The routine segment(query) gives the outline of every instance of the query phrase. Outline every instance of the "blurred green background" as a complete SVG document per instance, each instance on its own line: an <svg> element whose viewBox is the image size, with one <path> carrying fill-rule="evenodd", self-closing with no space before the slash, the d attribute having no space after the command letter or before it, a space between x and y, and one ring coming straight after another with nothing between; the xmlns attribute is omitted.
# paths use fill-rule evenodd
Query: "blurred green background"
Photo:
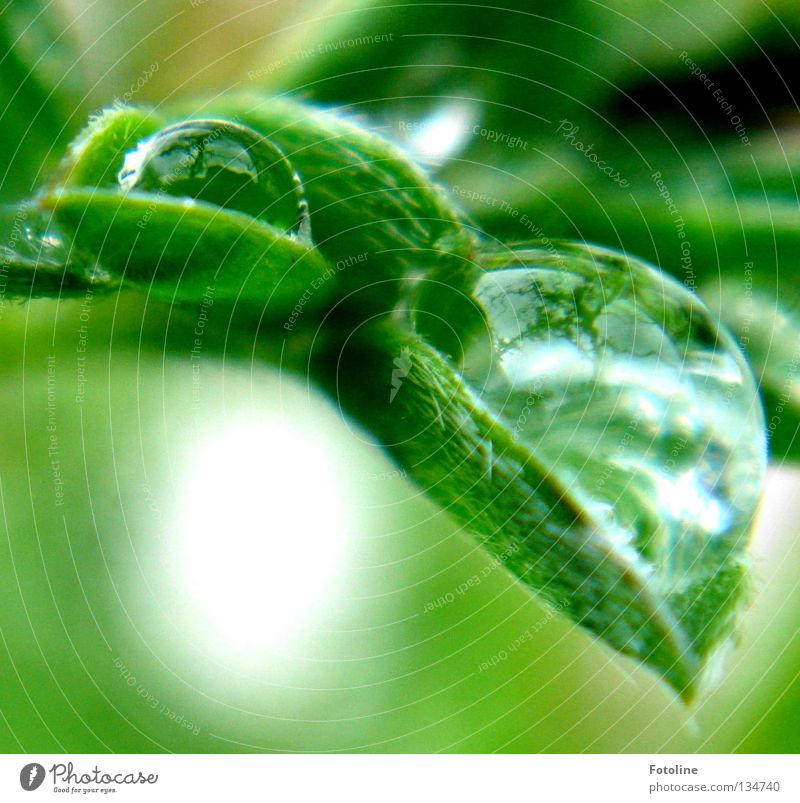
<svg viewBox="0 0 800 803"><path fill-rule="evenodd" d="M795 752L800 746L800 619L797 440L798 408L798 108L795 100L800 20L792 2L712 2L508 2L496 7L450 3L114 1L6 4L0 28L0 202L11 203L31 192L90 113L115 100L158 104L189 94L242 90L287 93L344 109L407 145L437 173L488 235L514 241L571 236L623 248L653 260L705 295L747 348L765 396L773 459L753 554L758 585L737 646L719 668L719 686L688 711L653 676L608 650L532 598L406 480L361 431L307 382L264 357L267 346L229 341L225 321L211 311L200 356L191 353L198 310L170 308L133 293L13 305L0 296L0 444L0 749L10 752L457 751L716 751ZM623 180L614 182L563 135L573 129ZM682 219L691 245L688 261L674 224Z"/></svg>

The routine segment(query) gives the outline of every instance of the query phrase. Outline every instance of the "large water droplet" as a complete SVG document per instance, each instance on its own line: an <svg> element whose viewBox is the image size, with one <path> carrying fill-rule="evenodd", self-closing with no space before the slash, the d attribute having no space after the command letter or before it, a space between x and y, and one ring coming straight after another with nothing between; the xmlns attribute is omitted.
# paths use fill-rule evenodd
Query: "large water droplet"
<svg viewBox="0 0 800 803"><path fill-rule="evenodd" d="M308 237L308 210L299 178L286 157L279 148L252 129L230 121L207 119L195 119L169 126L139 144L136 149L126 154L123 167L118 176L120 186L124 191L139 190L195 199L251 215L281 230Z"/></svg>
<svg viewBox="0 0 800 803"><path fill-rule="evenodd" d="M440 286L430 287L413 315L417 330L449 355L486 406L505 422L514 439L526 443L539 462L553 472L621 550L643 567L669 596L695 592L703 578L713 577L744 545L761 492L766 458L763 414L753 378L734 340L721 331L702 302L675 280L642 263L600 248L562 245L558 249L530 248L488 255L471 298Z"/></svg>

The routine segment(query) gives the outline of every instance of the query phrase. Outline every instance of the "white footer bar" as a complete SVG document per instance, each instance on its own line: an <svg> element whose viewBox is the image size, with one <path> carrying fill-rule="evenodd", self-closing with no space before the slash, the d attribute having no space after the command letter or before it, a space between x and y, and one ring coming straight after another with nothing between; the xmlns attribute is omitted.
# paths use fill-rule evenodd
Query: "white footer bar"
<svg viewBox="0 0 800 803"><path fill-rule="evenodd" d="M493 803L561 800L608 801L612 803L679 800L746 801L800 801L800 759L793 755L688 755L658 756L626 755L107 755L0 755L0 800L79 799L141 801L201 801L213 799L234 803L254 801L320 801L343 799L351 803L422 803L446 801Z"/></svg>

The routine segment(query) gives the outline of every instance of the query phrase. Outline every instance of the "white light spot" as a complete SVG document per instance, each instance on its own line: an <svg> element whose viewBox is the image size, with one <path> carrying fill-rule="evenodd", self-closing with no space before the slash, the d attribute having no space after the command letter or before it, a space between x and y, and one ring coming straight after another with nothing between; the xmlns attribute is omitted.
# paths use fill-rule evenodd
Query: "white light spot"
<svg viewBox="0 0 800 803"><path fill-rule="evenodd" d="M516 348L509 350L502 355L502 367L511 385L516 387L540 384L545 385L587 381L594 376L594 364L591 358L567 339L553 339L545 342L522 341Z"/></svg>
<svg viewBox="0 0 800 803"><path fill-rule="evenodd" d="M729 508L718 498L714 496L703 484L696 470L690 470L674 478L672 476L656 475L659 498L662 509L668 512L676 519L695 523L709 534L722 534L732 525L732 514Z"/></svg>
<svg viewBox="0 0 800 803"><path fill-rule="evenodd" d="M263 424L244 423L226 428L197 450L197 457L190 470L178 526L180 578L196 616L196 625L212 642L237 651L256 652L298 634L329 597L344 556L347 514L335 468L331 463L330 446L320 446L297 424L284 420Z"/></svg>
<svg viewBox="0 0 800 803"><path fill-rule="evenodd" d="M453 103L446 105L429 116L410 136L409 146L418 158L430 160L442 160L459 152L469 136L474 119L474 115L469 105L462 103Z"/></svg>

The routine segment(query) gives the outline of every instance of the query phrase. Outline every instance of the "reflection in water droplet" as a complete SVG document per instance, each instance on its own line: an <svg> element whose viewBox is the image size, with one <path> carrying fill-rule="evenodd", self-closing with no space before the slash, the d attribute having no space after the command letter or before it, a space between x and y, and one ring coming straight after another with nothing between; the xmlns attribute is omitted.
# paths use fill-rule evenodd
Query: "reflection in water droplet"
<svg viewBox="0 0 800 803"><path fill-rule="evenodd" d="M478 312L448 323L462 335L456 355L450 341L435 344L452 356L483 401L505 420L515 440L526 442L536 457L593 516L616 546L635 550L635 557L644 557L666 590L677 593L704 577L712 576L732 554L740 550L759 500L766 462L763 415L752 375L732 339L718 328L702 303L678 283L646 265L600 249L564 246L563 253L533 248L485 257L487 270L477 283L472 299ZM415 313L415 326L429 338L444 330L427 324L424 318L458 306L441 297L438 304L427 298Z"/></svg>
<svg viewBox="0 0 800 803"><path fill-rule="evenodd" d="M124 191L139 190L204 201L258 218L281 230L309 238L308 210L299 178L281 150L252 129L229 121L200 119L183 122L166 128L138 144L136 149L126 154L123 167L117 179Z"/></svg>

